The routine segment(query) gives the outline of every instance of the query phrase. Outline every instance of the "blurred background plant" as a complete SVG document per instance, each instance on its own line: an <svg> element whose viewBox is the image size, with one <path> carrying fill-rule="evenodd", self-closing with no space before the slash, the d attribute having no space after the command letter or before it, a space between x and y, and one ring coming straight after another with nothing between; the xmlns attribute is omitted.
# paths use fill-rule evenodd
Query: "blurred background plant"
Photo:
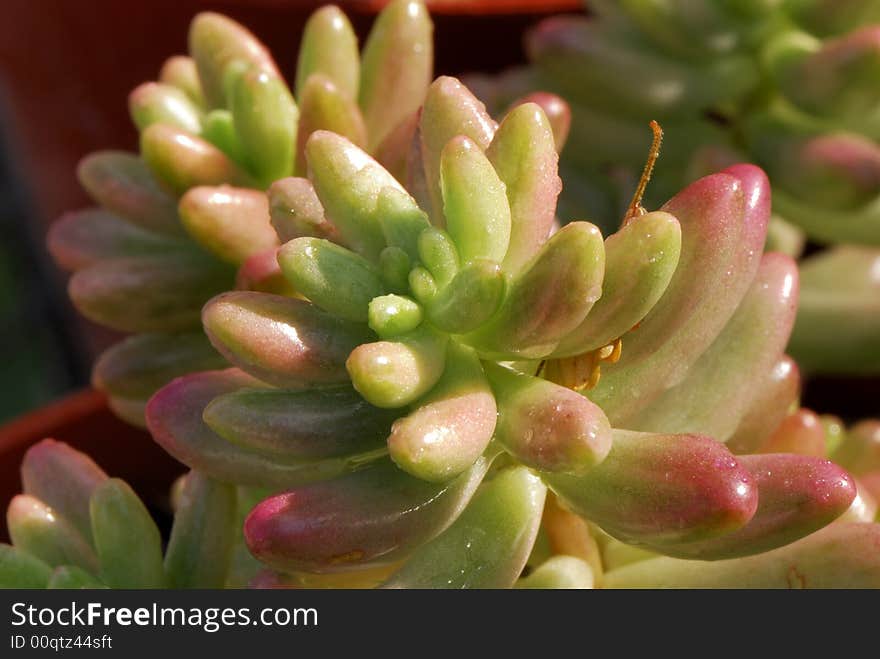
<svg viewBox="0 0 880 659"><path fill-rule="evenodd" d="M773 213L766 249L802 256L801 307L789 349L807 374L868 374L880 371L880 125L880 4L874 0L772 0L766 1L590 0L590 17L554 16L532 30L525 42L532 65L511 70L498 78L475 77L471 82L494 111L501 112L515 99L537 88L559 93L571 104L573 116L569 148L563 153L563 215L592 217L603 226L616 221L638 176L647 139L642 128L649 119L661 120L667 133L664 167L653 180L647 200L659 204L684 184L732 162L751 161L765 168L773 184ZM847 404L844 395L834 401Z"/></svg>

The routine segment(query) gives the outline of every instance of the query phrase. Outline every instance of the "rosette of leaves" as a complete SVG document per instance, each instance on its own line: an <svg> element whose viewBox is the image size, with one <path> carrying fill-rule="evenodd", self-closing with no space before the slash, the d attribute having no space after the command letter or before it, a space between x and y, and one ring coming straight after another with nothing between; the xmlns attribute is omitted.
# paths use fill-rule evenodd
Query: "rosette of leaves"
<svg viewBox="0 0 880 659"><path fill-rule="evenodd" d="M832 1L828 0L738 1L595 0L587 3L591 17L555 17L539 25L526 40L532 67L510 72L496 81L480 78L488 103L502 111L511 100L529 90L543 89L560 94L571 104L573 121L562 168L566 208L614 223L638 174L646 144L642 127L649 118L661 121L668 135L664 170L655 177L648 199L657 203L699 176L735 162L752 161L766 169L775 190L768 247L800 256L806 239L829 248L804 260L800 311L789 349L807 371L865 373L880 370L880 285L876 276L880 242L880 7L876 0Z"/></svg>
<svg viewBox="0 0 880 659"><path fill-rule="evenodd" d="M6 517L12 544L0 544L0 588L92 588L215 588L240 586L240 574L249 574L247 553L240 550L241 501L234 486L221 483L193 470L179 481L174 494L175 514L170 537L164 548L160 532L145 505L123 480L109 477L92 459L63 443L48 438L30 447L21 464L23 492L10 501Z"/></svg>
<svg viewBox="0 0 880 659"><path fill-rule="evenodd" d="M50 231L48 246L59 265L74 272L68 288L74 304L88 319L131 336L107 350L94 366L93 384L108 394L112 408L127 421L143 426L143 407L151 394L178 375L222 366L224 362L209 343L200 326L200 309L210 297L228 289L256 287L271 274L276 247L315 218L286 214L284 227L276 234L265 190L276 180L305 172L305 141L315 129L332 129L371 153L380 152L421 104L432 75L432 24L423 3L417 0L396 0L380 14L360 54L356 37L345 15L335 6L322 7L311 16L304 30L293 91L289 89L266 47L242 26L217 13L201 13L190 23L188 55L168 58L157 81L140 84L129 96L130 113L140 135L140 153L100 150L83 158L77 176L97 206L65 215ZM271 197L275 216L285 216L284 189Z"/></svg>
<svg viewBox="0 0 880 659"><path fill-rule="evenodd" d="M538 103L520 103L497 125L465 85L447 76L432 83L416 123L378 161L341 134L316 130L305 143L306 176L280 180L293 216L311 216L322 230L288 239L276 254L280 271L295 296L280 289L223 293L206 303L201 317L208 337L233 367L186 375L163 388L147 403L146 420L156 442L189 467L219 481L271 491L249 514L242 529L249 550L268 568L252 585L319 584L401 587L507 587L517 584L555 505L557 549L522 585L589 585L599 572L559 545L587 521L624 544L681 559L774 561L772 551L811 534L847 511L857 488L845 470L821 457L788 453L734 455L725 441L756 445L774 430L797 398L798 371L783 351L794 319L798 271L790 256L762 253L770 211L769 184L760 168L739 164L691 184L656 211L647 213L636 198L619 229L604 239L597 226L577 220L554 232L559 135ZM829 584L875 583L880 573L876 555L868 569L845 550L819 562ZM859 522L860 547L876 538L879 527Z"/></svg>

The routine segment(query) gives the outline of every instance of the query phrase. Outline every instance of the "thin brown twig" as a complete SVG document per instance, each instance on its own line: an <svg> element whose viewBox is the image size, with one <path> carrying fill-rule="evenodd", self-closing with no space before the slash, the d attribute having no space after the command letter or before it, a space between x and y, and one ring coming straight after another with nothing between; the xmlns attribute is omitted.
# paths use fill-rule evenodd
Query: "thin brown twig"
<svg viewBox="0 0 880 659"><path fill-rule="evenodd" d="M646 211L641 204L647 185L650 180L654 166L659 156L660 148L662 143L663 133L662 129L657 121L651 120L649 125L653 132L653 138L650 150L642 173L636 190L631 201L624 218L623 225L625 225L633 218L645 213Z"/></svg>

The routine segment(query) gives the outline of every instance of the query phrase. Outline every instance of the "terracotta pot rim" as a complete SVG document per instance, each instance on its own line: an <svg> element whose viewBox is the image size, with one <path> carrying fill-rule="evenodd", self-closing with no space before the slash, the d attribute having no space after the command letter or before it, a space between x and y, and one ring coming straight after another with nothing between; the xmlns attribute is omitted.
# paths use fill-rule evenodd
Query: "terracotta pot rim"
<svg viewBox="0 0 880 659"><path fill-rule="evenodd" d="M70 393L12 419L0 425L0 446L4 451L14 447L31 445L34 441L34 437L41 434L40 428L45 428L45 437L51 437L55 429L65 427L74 421L98 412L106 407L106 396L93 388L87 387Z"/></svg>
<svg viewBox="0 0 880 659"><path fill-rule="evenodd" d="M580 0L478 0L466 2L459 0L426 0L429 11L435 14L456 15L526 14L543 14L580 11L584 10L584 2ZM377 10L387 3L380 0L370 0Z"/></svg>
<svg viewBox="0 0 880 659"><path fill-rule="evenodd" d="M424 0L431 13L436 15L485 16L509 14L541 14L583 11L585 4L583 0ZM312 7L316 8L324 4L336 4L347 12L376 14L388 4L389 0L331 0L322 3L315 0L222 0L221 5L233 6L246 4L274 8L297 7L307 8Z"/></svg>
<svg viewBox="0 0 880 659"><path fill-rule="evenodd" d="M168 493L172 482L187 469L161 448L146 431L125 423L116 417L107 405L106 396L92 388L84 388L62 397L0 426L0 514L14 497L22 491L20 464L30 447L44 439L49 438L62 442L90 457L110 476L124 480L133 488L158 519L167 521ZM0 542L8 542L8 530L5 524L0 524Z"/></svg>

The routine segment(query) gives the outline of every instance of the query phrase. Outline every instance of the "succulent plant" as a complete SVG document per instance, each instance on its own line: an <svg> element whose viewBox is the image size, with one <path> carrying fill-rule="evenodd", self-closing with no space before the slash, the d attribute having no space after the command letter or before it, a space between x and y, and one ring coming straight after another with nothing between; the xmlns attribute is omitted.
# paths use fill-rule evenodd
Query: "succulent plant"
<svg viewBox="0 0 880 659"><path fill-rule="evenodd" d="M218 263L225 253L273 230L276 237L240 263L237 288L214 295L201 307L201 326L225 365L206 367L168 358L182 375L161 386L145 405L146 425L159 445L191 469L177 497L175 524L163 564L161 545L132 493L72 451L52 442L33 448L24 465L25 494L9 508L13 546L3 547L0 581L31 574L29 585L122 585L127 568L149 585L184 586L453 588L737 585L747 572L752 586L791 585L779 572L794 564L808 585L847 587L880 584L880 557L865 549L877 544L872 476L859 480L827 458L829 447L869 476L873 471L870 424L846 434L835 419L797 408L799 371L784 351L795 318L798 270L789 255L762 252L770 215L770 183L756 166L737 164L693 182L652 213L641 206L649 164L619 227L605 233L586 220L557 225L558 155L568 127L565 104L544 93L515 104L497 124L469 89L456 78L440 77L416 104L362 141L338 126L315 121L297 143L292 172L276 166L279 146L266 139L266 162L226 159L269 192L259 222L250 211L260 193L248 193L244 210L197 213L192 221L181 198L183 225ZM196 71L204 98L221 98L248 76L230 53L243 32L208 31L206 50L215 67ZM370 42L361 79L388 96L423 73L389 46L391 64L369 68ZM419 3L395 2L373 32L420 55L431 46L405 40L393 18L425 15ZM186 158L167 157L159 165L143 151L159 179L174 180ZM263 97L245 106L274 127L277 101ZM142 521L131 538L112 521L128 514ZM221 170L201 161L185 171L194 177ZM58 469L83 478L28 477ZM649 163L656 158L660 132L657 124ZM144 132L171 130L159 121ZM257 78L281 79L259 67Z"/></svg>
<svg viewBox="0 0 880 659"><path fill-rule="evenodd" d="M761 554L820 529L849 508L857 492L850 475L823 457L777 452L736 457L722 442L756 443L771 433L797 396L797 371L783 352L794 317L798 271L789 256L761 253L769 216L769 186L761 169L741 164L699 180L650 214L635 201L621 228L603 241L597 226L577 220L554 232L557 142L543 107L530 101L515 106L497 126L471 92L457 80L443 76L431 84L411 143L404 173L396 177L352 142L332 132L316 131L306 143L307 173L330 234L294 237L278 250L279 267L298 297L252 290L223 293L205 304L202 322L211 341L235 368L184 375L159 391L147 404L147 424L157 442L189 467L221 481L276 490L248 514L243 530L250 551L276 574L267 583L306 580L320 574L370 578L387 587L495 587L515 585L530 555L540 526L548 487L572 517L594 524L619 541L673 557L706 560ZM541 567L534 581L585 577L584 561ZM844 562L831 570L850 575Z"/></svg>
<svg viewBox="0 0 880 659"><path fill-rule="evenodd" d="M236 585L236 566L247 565L236 552L240 526L239 501L236 488L191 471L177 485L174 522L164 553L161 535L146 506L123 480L111 478L87 456L61 442L46 439L29 448L20 467L24 492L12 499L7 511L7 525L13 544L0 544L0 583L3 587L72 589L87 588L215 588Z"/></svg>
<svg viewBox="0 0 880 659"><path fill-rule="evenodd" d="M79 180L98 206L67 214L53 226L47 243L59 266L75 272L68 287L75 306L89 319L132 336L108 349L94 365L93 383L108 394L112 408L126 420L143 426L143 407L151 394L178 375L223 366L224 361L211 347L200 327L200 308L211 296L230 289L273 285L274 251L285 239L313 229L309 223L321 218L291 215L287 195L308 194L297 179L280 180L305 171L304 146L312 131L329 128L371 152L382 151L421 104L432 75L432 24L421 1L397 0L380 14L360 54L356 37L345 15L333 5L314 12L304 30L293 95L268 50L246 28L219 14L207 12L194 17L189 32L189 56L171 56L162 67L158 81L141 84L128 96L131 116L140 134L140 154L104 150L86 156L78 167Z"/></svg>
<svg viewBox="0 0 880 659"><path fill-rule="evenodd" d="M760 2L591 0L587 5L593 17L550 17L526 38L532 67L508 72L499 80L477 79L484 99L500 113L516 97L536 88L561 94L571 105L573 120L562 167L566 211L615 223L637 177L646 144L642 127L648 119L661 120L668 134L664 171L659 172L647 197L657 203L697 177L735 162L752 161L766 169L775 189L768 248L800 256L806 239L830 248L803 261L800 313L789 349L807 371L874 374L880 370L880 289L874 271L880 251L880 131L877 90L880 79L880 5L874 0L855 0L843 4L826 0L790 0Z"/></svg>

